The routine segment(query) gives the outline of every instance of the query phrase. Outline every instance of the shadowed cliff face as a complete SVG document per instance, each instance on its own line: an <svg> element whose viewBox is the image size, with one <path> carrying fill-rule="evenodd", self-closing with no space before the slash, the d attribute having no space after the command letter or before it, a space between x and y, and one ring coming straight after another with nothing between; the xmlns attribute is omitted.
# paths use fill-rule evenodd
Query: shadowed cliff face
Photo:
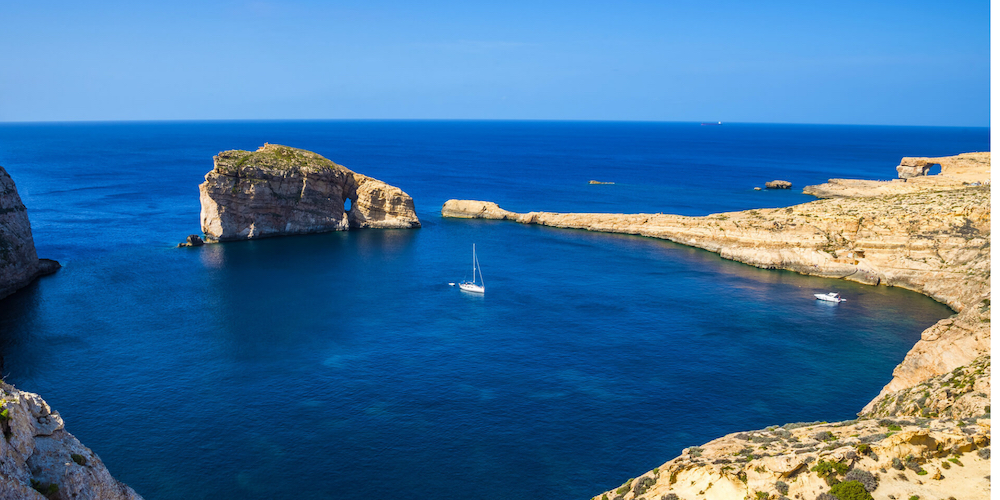
<svg viewBox="0 0 1000 500"><path fill-rule="evenodd" d="M0 297L8 295L32 279L39 266L26 210L17 192L13 181L4 169L0 166Z"/></svg>
<svg viewBox="0 0 1000 500"><path fill-rule="evenodd" d="M26 209L20 198L13 181L4 169L0 166L0 300L28 284L40 275L52 273L60 266L57 262L45 259L40 261L37 256Z"/></svg>
<svg viewBox="0 0 1000 500"><path fill-rule="evenodd" d="M267 144L254 152L234 150L222 152L214 158L214 167L200 186L202 231L211 239L220 241L345 230L352 228L416 228L421 226L415 212L412 198L399 189L372 178L356 173L315 153L285 146Z"/></svg>
<svg viewBox="0 0 1000 500"><path fill-rule="evenodd" d="M130 488L114 479L97 456L63 428L63 421L57 412L53 412L38 395L20 391L0 380L0 429L4 435L0 442L0 498L51 499L140 499ZM54 272L60 265L54 261L37 258L26 210L8 173L0 166L0 299L28 284L38 276Z"/></svg>

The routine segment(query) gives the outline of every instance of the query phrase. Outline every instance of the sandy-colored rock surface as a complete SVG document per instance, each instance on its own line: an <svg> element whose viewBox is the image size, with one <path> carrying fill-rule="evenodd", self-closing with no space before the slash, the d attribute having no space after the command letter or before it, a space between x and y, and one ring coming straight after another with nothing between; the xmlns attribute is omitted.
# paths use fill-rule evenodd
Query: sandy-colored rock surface
<svg viewBox="0 0 1000 500"><path fill-rule="evenodd" d="M208 239L222 241L344 230L352 228L420 228L411 197L399 189L383 182L354 172L315 153L285 146L267 144L254 152L237 150L221 152L214 159L214 168L199 187L201 195L201 226ZM349 210L344 204L349 201Z"/></svg>
<svg viewBox="0 0 1000 500"><path fill-rule="evenodd" d="M822 198L847 197L872 197L958 189L990 184L990 153L976 152L949 157L933 158L903 158L897 167L898 179L885 181L850 179L830 179L827 183L805 187L802 192ZM927 176L927 173L932 165L941 165L941 174Z"/></svg>
<svg viewBox="0 0 1000 500"><path fill-rule="evenodd" d="M37 394L20 391L8 384L0 382L0 425L4 437L0 442L0 499L101 500L136 500L142 498L129 487L113 478L97 455L64 429L63 421L58 412L53 411Z"/></svg>
<svg viewBox="0 0 1000 500"><path fill-rule="evenodd" d="M487 201L449 200L442 208L442 216L506 220L557 227L632 234L665 239L719 253L723 257L763 268L780 269L883 286L898 286L918 291L952 307L958 313L928 328L893 373L893 378L860 414L865 420L806 428L808 433L826 429L836 435L835 443L824 445L806 441L802 432L778 436L784 441L761 441L766 446L751 446L730 435L705 445L698 458L685 454L622 487L594 497L613 499L732 498L813 498L831 488L808 464L824 459L879 475L879 487L871 493L875 498L909 499L914 493L922 498L989 498L990 220L989 153L972 153L949 158L903 159L903 165L942 164L942 174L894 181L835 181L803 190L828 198L787 208L752 210L692 217L663 214L566 214L542 212L513 213ZM902 430L861 443L854 439L874 432L882 417L916 416L917 420L898 423ZM892 469L891 458L929 465L927 475ZM875 456L857 456L859 444L869 445ZM752 459L734 463L733 455L753 455ZM789 489L780 493L775 485L780 478Z"/></svg>
<svg viewBox="0 0 1000 500"><path fill-rule="evenodd" d="M13 180L2 166L0 169L0 300L30 283L37 277L55 272L60 266L57 262L46 259L38 259L26 209L21 200Z"/></svg>
<svg viewBox="0 0 1000 500"><path fill-rule="evenodd" d="M938 165L942 168L939 176L932 176L940 179L953 178L958 178L966 182L989 180L990 168L990 152L976 152L947 157L903 157L896 169L899 178L910 178L927 175L932 166Z"/></svg>
<svg viewBox="0 0 1000 500"><path fill-rule="evenodd" d="M831 491L831 483L857 481L869 487L872 498L906 500L915 495L922 499L988 499L990 490L990 418L974 418L959 420L897 418L830 423L790 424L728 435L700 446L685 449L680 456L616 488L595 496L593 500L678 499L734 500L790 498L812 500Z"/></svg>

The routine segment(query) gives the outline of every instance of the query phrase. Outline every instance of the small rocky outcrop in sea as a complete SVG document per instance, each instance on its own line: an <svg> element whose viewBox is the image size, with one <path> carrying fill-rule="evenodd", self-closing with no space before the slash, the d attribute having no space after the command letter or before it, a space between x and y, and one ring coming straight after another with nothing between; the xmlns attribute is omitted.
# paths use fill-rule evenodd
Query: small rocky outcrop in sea
<svg viewBox="0 0 1000 500"><path fill-rule="evenodd" d="M31 283L37 277L55 272L60 266L57 261L37 257L26 209L21 200L13 181L4 168L0 166L0 299Z"/></svg>
<svg viewBox="0 0 1000 500"><path fill-rule="evenodd" d="M416 215L412 198L400 189L348 169L312 152L280 145L266 144L255 152L238 150L224 151L214 157L214 167L200 186L202 230L209 239L221 241L346 230L356 228L419 228L420 222Z"/></svg>
<svg viewBox="0 0 1000 500"><path fill-rule="evenodd" d="M202 246L205 244L203 239L199 235L193 234L188 236L184 242L178 244L178 247L195 247Z"/></svg>
<svg viewBox="0 0 1000 500"><path fill-rule="evenodd" d="M42 398L36 394L21 391L8 384L0 382L0 426L4 435L0 442L0 498L13 499L134 500L142 499L134 490L113 478L99 457L65 429L61 416L50 408Z"/></svg>
<svg viewBox="0 0 1000 500"><path fill-rule="evenodd" d="M764 184L767 189L789 189L792 187L792 183L787 181L781 180L773 180Z"/></svg>

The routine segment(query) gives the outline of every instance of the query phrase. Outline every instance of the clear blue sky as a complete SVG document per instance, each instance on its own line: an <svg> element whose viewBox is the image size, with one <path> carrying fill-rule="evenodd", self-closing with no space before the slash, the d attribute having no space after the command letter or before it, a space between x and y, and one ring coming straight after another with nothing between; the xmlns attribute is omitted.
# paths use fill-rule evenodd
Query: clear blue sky
<svg viewBox="0 0 1000 500"><path fill-rule="evenodd" d="M649 1L379 1L273 1L69 2L34 0L0 5L0 121L239 119L576 119L989 126L990 94L990 5L988 1Z"/></svg>

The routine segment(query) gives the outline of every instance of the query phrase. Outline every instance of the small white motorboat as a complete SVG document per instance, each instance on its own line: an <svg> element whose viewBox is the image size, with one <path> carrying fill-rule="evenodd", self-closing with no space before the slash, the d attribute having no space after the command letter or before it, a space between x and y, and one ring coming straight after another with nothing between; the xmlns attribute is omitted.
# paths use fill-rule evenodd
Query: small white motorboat
<svg viewBox="0 0 1000 500"><path fill-rule="evenodd" d="M840 293L830 292L825 294L813 294L817 298L815 299L832 302L837 302L837 303L845 301L846 299L840 297Z"/></svg>

